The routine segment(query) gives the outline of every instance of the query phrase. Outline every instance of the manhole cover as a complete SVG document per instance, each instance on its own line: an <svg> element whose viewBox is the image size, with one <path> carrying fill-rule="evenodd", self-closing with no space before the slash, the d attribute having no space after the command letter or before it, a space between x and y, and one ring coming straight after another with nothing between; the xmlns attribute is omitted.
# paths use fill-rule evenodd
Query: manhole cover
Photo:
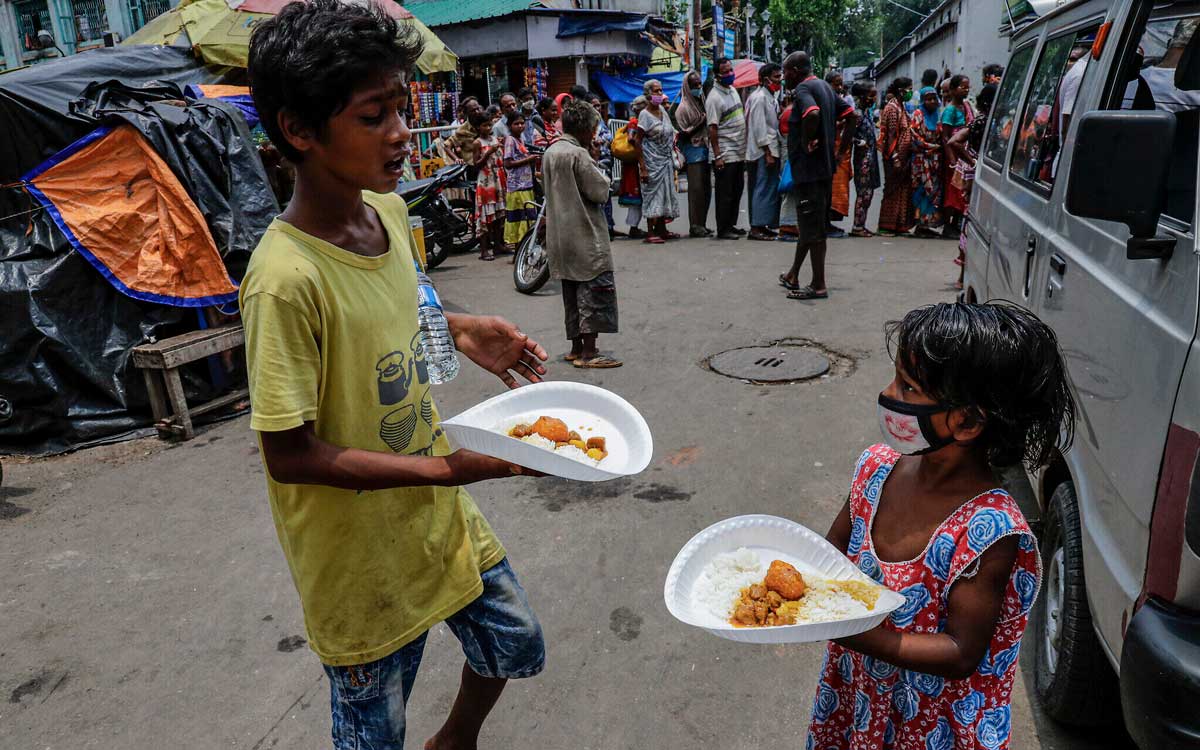
<svg viewBox="0 0 1200 750"><path fill-rule="evenodd" d="M784 382L808 379L823 375L830 370L830 360L815 349L790 346L771 346L767 347L751 347L731 350L714 355L709 361L710 368L718 373L732 378L762 382Z"/></svg>

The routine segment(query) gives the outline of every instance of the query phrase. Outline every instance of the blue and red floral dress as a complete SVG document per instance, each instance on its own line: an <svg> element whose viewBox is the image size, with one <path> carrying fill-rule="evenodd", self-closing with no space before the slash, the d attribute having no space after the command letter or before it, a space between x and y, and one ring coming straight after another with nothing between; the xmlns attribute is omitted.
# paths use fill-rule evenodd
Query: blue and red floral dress
<svg viewBox="0 0 1200 750"><path fill-rule="evenodd" d="M899 632L934 633L943 632L948 612L948 595L955 581L975 575L980 557L994 542L1011 535L1020 536L1019 547L999 617L988 649L973 676L958 681L907 670L830 642L816 695L807 745L808 750L1002 750L1008 748L1011 722L1011 695L1021 638L1040 585L1041 567L1036 540L1014 499L1003 490L994 490L968 500L935 530L925 550L910 562L885 562L876 557L870 530L884 483L901 454L883 444L865 450L857 464L849 498L852 526L847 555L868 576L903 595L907 601L884 621L882 626Z"/></svg>

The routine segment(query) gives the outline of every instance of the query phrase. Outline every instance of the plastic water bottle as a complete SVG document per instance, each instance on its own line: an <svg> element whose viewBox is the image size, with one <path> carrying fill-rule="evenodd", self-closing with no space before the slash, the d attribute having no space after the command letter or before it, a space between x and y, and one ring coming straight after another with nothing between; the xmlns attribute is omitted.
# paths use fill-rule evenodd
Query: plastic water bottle
<svg viewBox="0 0 1200 750"><path fill-rule="evenodd" d="M425 355L425 360L431 384L445 383L455 378L459 371L459 364L455 347L439 297L430 279L414 260L417 274L418 288L418 321L420 329L420 342Z"/></svg>

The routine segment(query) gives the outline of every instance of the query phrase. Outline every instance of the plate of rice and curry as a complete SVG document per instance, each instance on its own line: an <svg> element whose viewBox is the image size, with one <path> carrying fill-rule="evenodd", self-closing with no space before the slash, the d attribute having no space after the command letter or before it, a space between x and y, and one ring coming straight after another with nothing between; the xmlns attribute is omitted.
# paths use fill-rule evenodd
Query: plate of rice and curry
<svg viewBox="0 0 1200 750"><path fill-rule="evenodd" d="M663 590L667 608L676 619L726 639L754 643L815 642L854 635L872 629L906 601L904 597L869 578L822 536L790 520L768 515L744 515L718 522L697 534L679 552L669 570Z"/></svg>
<svg viewBox="0 0 1200 750"><path fill-rule="evenodd" d="M565 382L544 382L525 386L499 395L441 423L453 445L498 458L545 474L581 481L604 481L641 472L650 462L653 452L653 440L648 426L641 414L625 400L610 391L589 384Z"/></svg>

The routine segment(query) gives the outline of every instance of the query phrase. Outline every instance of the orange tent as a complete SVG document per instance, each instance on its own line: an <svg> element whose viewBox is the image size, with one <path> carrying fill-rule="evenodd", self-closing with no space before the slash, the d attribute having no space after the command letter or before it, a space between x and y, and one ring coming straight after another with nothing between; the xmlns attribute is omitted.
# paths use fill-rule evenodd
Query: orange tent
<svg viewBox="0 0 1200 750"><path fill-rule="evenodd" d="M73 247L119 291L136 299L184 307L199 307L229 303L237 298L237 285L230 279L206 221L178 179L145 138L131 125L99 128L56 154L23 177L24 186L46 209Z"/></svg>

